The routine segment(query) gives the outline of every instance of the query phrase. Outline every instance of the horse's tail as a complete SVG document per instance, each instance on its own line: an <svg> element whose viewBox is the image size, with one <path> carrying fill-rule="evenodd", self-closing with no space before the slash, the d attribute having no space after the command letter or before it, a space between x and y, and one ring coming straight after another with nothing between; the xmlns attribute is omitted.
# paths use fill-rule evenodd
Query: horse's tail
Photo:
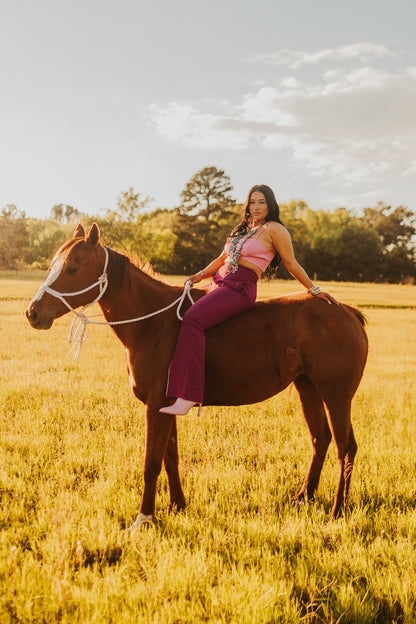
<svg viewBox="0 0 416 624"><path fill-rule="evenodd" d="M359 309L349 305L344 304L347 309L351 311L358 320L363 327L367 324L367 318Z"/></svg>

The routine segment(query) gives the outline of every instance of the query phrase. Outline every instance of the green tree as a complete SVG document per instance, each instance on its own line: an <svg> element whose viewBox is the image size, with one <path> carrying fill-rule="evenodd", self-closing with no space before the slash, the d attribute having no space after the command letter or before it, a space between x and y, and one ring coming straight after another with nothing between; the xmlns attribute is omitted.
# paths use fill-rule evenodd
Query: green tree
<svg viewBox="0 0 416 624"><path fill-rule="evenodd" d="M101 237L105 242L105 244L122 252L130 253L131 252L137 252L140 246L140 240L141 238L139 228L137 224L118 219L114 212L108 212L105 217L97 216L91 217L83 223L89 226L94 220L100 227Z"/></svg>
<svg viewBox="0 0 416 624"><path fill-rule="evenodd" d="M68 222L72 220L81 216L81 213L77 209L70 205L59 203L61 204L56 204L52 207L51 212L51 218L61 224L65 221Z"/></svg>
<svg viewBox="0 0 416 624"><path fill-rule="evenodd" d="M144 211L153 200L149 197L142 197L140 193L136 193L131 186L128 190L120 193L117 199L116 209L107 211L105 217L95 216L94 220L99 224L102 237L106 244L123 252L132 253L137 253L141 256L141 250L146 246L142 229L141 212Z"/></svg>
<svg viewBox="0 0 416 624"><path fill-rule="evenodd" d="M149 197L141 197L141 193L135 193L133 187L131 187L126 191L121 192L117 198L116 209L114 212L109 211L108 216L114 215L114 219L117 221L125 221L129 223L135 223L137 220L141 212L146 209L153 200Z"/></svg>
<svg viewBox="0 0 416 624"><path fill-rule="evenodd" d="M326 279L362 281L377 279L380 274L381 263L383 262L381 245L376 233L368 228L348 210L342 207L332 212L311 210L304 201L292 202L282 206L282 219L291 233L296 256L307 271L313 278Z"/></svg>
<svg viewBox="0 0 416 624"><path fill-rule="evenodd" d="M416 233L416 217L415 213L406 207L400 206L394 209L390 206L386 206L383 202L379 202L376 207L370 207L364 208L364 215L361 220L365 225L377 232L384 249L392 248L390 246L413 246L412 240Z"/></svg>
<svg viewBox="0 0 416 624"><path fill-rule="evenodd" d="M62 203L60 204L56 204L52 207L51 211L51 215L52 219L53 219L59 223L62 223L63 219L64 209L63 210L63 205Z"/></svg>
<svg viewBox="0 0 416 624"><path fill-rule="evenodd" d="M220 251L223 241L219 242L224 224L231 217L235 218L235 199L231 196L232 187L230 179L223 171L211 166L202 169L196 173L186 185L181 194L182 202L181 202L174 227L174 233L178 236L175 251L178 261L182 263L184 272L191 272L208 263Z"/></svg>
<svg viewBox="0 0 416 624"><path fill-rule="evenodd" d="M375 281L379 278L382 259L382 253L379 241L375 233L369 229L361 226L356 220L352 219L343 226L336 226L322 231L314 237L312 251L306 265L311 274L317 274L320 279L348 281Z"/></svg>
<svg viewBox="0 0 416 624"><path fill-rule="evenodd" d="M383 254L383 261L380 267L380 272L386 281L398 282L410 276L416 279L416 248L415 244L416 226L416 216L414 212L405 207L401 206L394 209L379 201L376 207L368 207L364 209L364 215L361 220L369 228L376 233L382 246Z"/></svg>
<svg viewBox="0 0 416 624"><path fill-rule="evenodd" d="M177 238L173 231L173 226L177 216L177 210L157 209L153 211L140 216L137 224L141 234L141 245L137 252L142 261L149 261L157 272L166 273L176 273L177 261L175 254L175 246Z"/></svg>
<svg viewBox="0 0 416 624"><path fill-rule="evenodd" d="M78 219L81 217L81 213L77 209L70 205L65 205L65 209L64 214L66 221L66 222L75 221L73 220Z"/></svg>
<svg viewBox="0 0 416 624"><path fill-rule="evenodd" d="M27 219L26 223L29 241L27 251L25 257L25 263L35 268L39 268L46 269L52 257L59 246L73 234L73 224L69 223L62 225L53 219Z"/></svg>
<svg viewBox="0 0 416 624"><path fill-rule="evenodd" d="M311 211L306 202L302 200L292 200L288 203L283 203L279 204L280 210L280 216L281 220L290 233L296 257L302 266L306 263L308 257L310 257L312 239L309 226L305 217L307 211ZM288 276L281 265L280 272Z"/></svg>
<svg viewBox="0 0 416 624"><path fill-rule="evenodd" d="M8 204L0 210L0 268L7 269L16 268L18 265L23 263L28 243L28 234L26 224L25 212L21 211L13 204Z"/></svg>
<svg viewBox="0 0 416 624"><path fill-rule="evenodd" d="M384 273L383 277L385 281L396 283L410 281L414 282L416 279L416 265L415 250L409 248L404 245L397 245L385 252L384 257Z"/></svg>

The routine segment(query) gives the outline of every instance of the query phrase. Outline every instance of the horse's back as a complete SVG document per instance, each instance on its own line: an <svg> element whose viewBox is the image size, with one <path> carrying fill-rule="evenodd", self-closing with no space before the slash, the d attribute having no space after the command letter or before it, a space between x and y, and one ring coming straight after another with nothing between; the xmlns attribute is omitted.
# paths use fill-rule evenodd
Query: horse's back
<svg viewBox="0 0 416 624"><path fill-rule="evenodd" d="M224 396L233 394L233 403L250 403L263 400L279 392L301 374L306 374L312 381L333 384L342 379L354 393L363 372L368 348L366 335L363 327L364 317L360 312L349 306L330 304L323 300L301 293L258 301L251 309L207 330L207 348L206 357L207 379L206 394L211 402L217 396L220 404Z"/></svg>
<svg viewBox="0 0 416 624"><path fill-rule="evenodd" d="M257 331L259 336L276 335L283 341L298 339L306 334L309 338L314 334L324 334L328 339L329 335L340 339L339 333L346 333L354 340L360 340L366 342L365 326L365 316L357 309L351 306L342 304L330 304L325 300L302 293L295 294L265 299L256 302L250 310L229 319L215 329L224 336L229 333L234 334L242 331L243 333Z"/></svg>

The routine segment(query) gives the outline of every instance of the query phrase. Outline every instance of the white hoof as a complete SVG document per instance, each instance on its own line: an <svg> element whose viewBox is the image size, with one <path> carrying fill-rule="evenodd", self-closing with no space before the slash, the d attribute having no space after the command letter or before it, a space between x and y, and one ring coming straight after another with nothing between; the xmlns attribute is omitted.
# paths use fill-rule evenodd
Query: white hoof
<svg viewBox="0 0 416 624"><path fill-rule="evenodd" d="M130 526L128 530L131 531L135 529L140 528L146 523L150 522L154 519L152 515L148 515L141 513L139 513L134 523Z"/></svg>

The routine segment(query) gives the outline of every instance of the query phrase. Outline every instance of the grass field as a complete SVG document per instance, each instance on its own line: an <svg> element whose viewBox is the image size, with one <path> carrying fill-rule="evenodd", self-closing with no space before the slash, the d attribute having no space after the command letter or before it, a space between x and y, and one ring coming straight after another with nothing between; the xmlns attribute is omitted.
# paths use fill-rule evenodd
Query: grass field
<svg viewBox="0 0 416 624"><path fill-rule="evenodd" d="M368 318L369 362L353 405L353 421L358 447L348 514L339 521L328 521L338 477L335 450L331 444L315 503L293 508L289 500L303 482L310 458L310 442L293 387L260 405L236 408L205 408L200 419L188 415L179 420L181 471L188 507L184 512L168 514L169 495L165 473L159 479L156 522L129 537L122 529L133 521L140 507L144 442L144 409L128 389L122 346L107 327L92 327L78 362L66 357L69 316L59 319L47 333L31 329L22 312L36 290L38 281L0 274L0 404L1 434L0 453L0 623L48 623L235 623L415 623L416 610L416 286L325 283L325 288L342 301L362 306ZM300 290L291 282L261 284L260 297Z"/></svg>

